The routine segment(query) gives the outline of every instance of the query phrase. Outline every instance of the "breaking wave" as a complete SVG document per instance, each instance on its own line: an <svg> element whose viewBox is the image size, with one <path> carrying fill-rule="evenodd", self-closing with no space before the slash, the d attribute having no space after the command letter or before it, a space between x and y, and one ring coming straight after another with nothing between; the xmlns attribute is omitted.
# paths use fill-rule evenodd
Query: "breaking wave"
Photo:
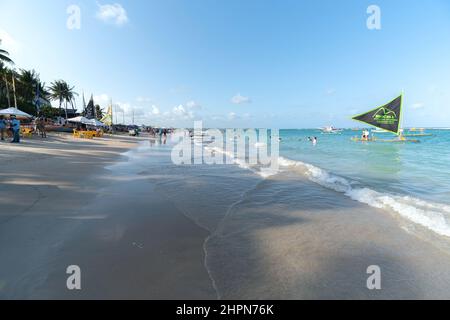
<svg viewBox="0 0 450 320"><path fill-rule="evenodd" d="M357 182L334 174L313 165L300 161L293 160L282 157L278 157L279 170L257 166L250 165L245 161L235 158L234 155L220 148L214 147L204 147L208 150L223 154L230 159L235 164L244 169L250 170L264 179L268 178L286 170L293 170L304 175L310 180L322 186L340 193L354 200L368 205L375 208L391 210L412 222L427 228L436 233L443 236L450 237L450 206L443 204L431 202L409 196L386 193L380 192L364 186Z"/></svg>
<svg viewBox="0 0 450 320"><path fill-rule="evenodd" d="M438 234L443 236L450 237L450 206L443 204L430 202L409 196L391 194L379 192L369 188L362 186L358 183L331 173L315 166L299 161L295 161L287 159L281 157L279 161L281 167L286 169L293 168L299 169L312 181L322 186L344 194L354 200L376 208L392 210L404 218L429 229Z"/></svg>

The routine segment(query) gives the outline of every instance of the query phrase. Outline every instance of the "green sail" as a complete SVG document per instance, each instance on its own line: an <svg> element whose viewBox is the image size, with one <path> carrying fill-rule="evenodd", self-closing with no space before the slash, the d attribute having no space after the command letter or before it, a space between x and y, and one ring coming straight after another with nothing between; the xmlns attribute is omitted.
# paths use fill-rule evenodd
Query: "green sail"
<svg viewBox="0 0 450 320"><path fill-rule="evenodd" d="M400 135L402 111L403 96L401 95L387 104L380 107L374 109L363 114L355 116L351 119L358 121L368 124L387 131Z"/></svg>

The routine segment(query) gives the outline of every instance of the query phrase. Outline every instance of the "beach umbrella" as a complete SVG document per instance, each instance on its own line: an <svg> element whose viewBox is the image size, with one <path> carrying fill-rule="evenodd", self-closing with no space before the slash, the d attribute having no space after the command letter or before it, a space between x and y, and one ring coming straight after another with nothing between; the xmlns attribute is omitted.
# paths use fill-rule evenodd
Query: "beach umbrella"
<svg viewBox="0 0 450 320"><path fill-rule="evenodd" d="M90 125L92 124L90 119L80 116L79 117L71 118L66 121L74 123L79 123L83 124Z"/></svg>
<svg viewBox="0 0 450 320"><path fill-rule="evenodd" d="M19 119L29 119L34 117L16 108L9 108L7 109L0 110L0 115L7 117L15 116Z"/></svg>
<svg viewBox="0 0 450 320"><path fill-rule="evenodd" d="M95 119L88 120L91 122L87 124L90 125L97 127L106 127L106 125L102 122L96 119Z"/></svg>

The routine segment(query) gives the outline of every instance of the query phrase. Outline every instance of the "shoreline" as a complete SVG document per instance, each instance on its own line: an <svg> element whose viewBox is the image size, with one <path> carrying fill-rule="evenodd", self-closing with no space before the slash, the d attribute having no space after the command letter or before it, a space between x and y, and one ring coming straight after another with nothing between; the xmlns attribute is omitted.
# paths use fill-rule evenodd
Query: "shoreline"
<svg viewBox="0 0 450 320"><path fill-rule="evenodd" d="M190 221L165 202L160 203L158 212L149 217L139 212L161 201L159 195L150 200L147 193L141 194L142 206L136 205L139 198L127 195L124 202L130 207L121 210L113 198L109 207L105 199L117 192L114 188L125 184L133 188L138 196L139 186L124 182L115 183L112 171L106 167L127 161L126 154L138 146L138 142L146 140L121 136L107 137L90 141L72 139L70 135L61 134L45 140L36 139L26 140L20 145L1 145L6 149L1 160L8 163L8 172L1 175L2 206L4 214L0 215L0 260L5 262L0 269L0 298L5 299L75 299L164 298L164 294L143 287L140 279L134 279L137 271L143 279L159 272L162 279L169 280L169 276L164 276L165 262L152 267L151 257L165 256L151 250L173 251L170 245L179 246L184 245L172 239L164 243L165 234L146 238L147 233L173 229L184 235L183 240L195 243L198 239L206 236ZM83 274L84 289L78 292L68 291L66 287L66 267L74 264L79 264ZM108 286L107 283L118 277L114 270L122 269L120 275L124 282L118 286ZM197 294L197 298L207 298L207 281L203 281L203 287ZM192 266L197 283L202 277L200 268ZM162 283L156 287L168 288L165 297L173 298L173 291ZM184 248L181 252L198 247L202 253L202 242ZM140 265L153 269L154 273L135 269ZM189 290L180 290L180 299L190 294ZM123 216L123 212L130 213L129 208L136 209L136 214ZM140 242L155 243L147 249ZM195 258L184 260L190 265ZM171 289L177 288L177 284L173 282ZM165 260L172 260L170 253ZM177 274L169 274L176 280ZM134 238L143 238L139 240L130 241ZM22 199L28 194L30 199ZM105 290L99 290L103 284ZM134 262L121 261L128 259Z"/></svg>
<svg viewBox="0 0 450 320"><path fill-rule="evenodd" d="M103 179L95 179L107 174L105 166L121 159L121 154L136 145L136 141L125 137L107 137L93 141L75 140L68 134L55 134L46 139L35 138L23 140L22 144L16 145L2 143L1 161L6 164L7 171L1 174L0 187L3 195L1 199L2 213L0 217L1 261L7 261L0 270L0 298L26 298L32 290L28 283L44 281L46 274L45 266L53 259L55 251L67 237L65 233L74 229L75 223L61 217L76 215L78 208L88 203L96 197L96 188L102 185Z"/></svg>

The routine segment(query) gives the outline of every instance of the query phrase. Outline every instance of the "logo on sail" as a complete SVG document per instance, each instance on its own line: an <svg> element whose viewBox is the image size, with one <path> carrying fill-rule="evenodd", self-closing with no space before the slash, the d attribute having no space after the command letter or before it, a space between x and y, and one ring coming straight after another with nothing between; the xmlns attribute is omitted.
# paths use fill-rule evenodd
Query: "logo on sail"
<svg viewBox="0 0 450 320"><path fill-rule="evenodd" d="M373 118L378 124L393 125L398 122L398 118L396 113L393 111L382 107L374 114Z"/></svg>

